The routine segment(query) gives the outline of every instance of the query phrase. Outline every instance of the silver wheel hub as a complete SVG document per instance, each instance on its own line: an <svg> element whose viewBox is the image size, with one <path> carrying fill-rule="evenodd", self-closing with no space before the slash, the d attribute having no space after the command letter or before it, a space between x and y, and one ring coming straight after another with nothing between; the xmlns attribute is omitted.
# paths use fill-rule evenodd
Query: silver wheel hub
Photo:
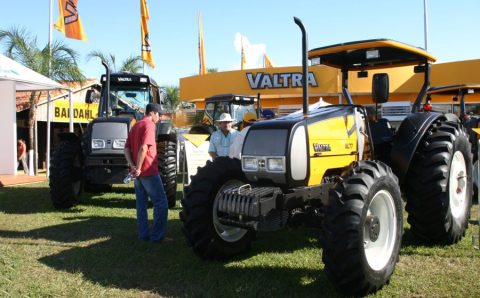
<svg viewBox="0 0 480 298"><path fill-rule="evenodd" d="M367 216L366 225L367 231L368 229L370 241L374 242L378 239L380 231L380 222L377 216L375 216L369 215L371 216Z"/></svg>
<svg viewBox="0 0 480 298"><path fill-rule="evenodd" d="M213 210L212 214L213 218L213 224L216 231L219 237L223 240L227 242L234 242L238 241L244 237L248 230L236 227L224 225L219 222L218 213L218 204L223 192L229 189L236 188L240 186L244 185L244 183L238 180L229 181L221 187L216 196L213 205Z"/></svg>

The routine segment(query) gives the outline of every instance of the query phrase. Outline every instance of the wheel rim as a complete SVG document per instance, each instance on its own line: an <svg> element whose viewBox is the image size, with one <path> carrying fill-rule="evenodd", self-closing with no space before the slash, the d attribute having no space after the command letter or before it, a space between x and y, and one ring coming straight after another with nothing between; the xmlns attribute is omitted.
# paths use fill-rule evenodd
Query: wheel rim
<svg viewBox="0 0 480 298"><path fill-rule="evenodd" d="M221 197L221 193L227 190L232 188L236 188L244 184L244 183L238 180L232 180L225 183L222 187L218 192L215 198L213 206L213 224L216 231L219 237L223 240L227 242L235 242L241 239L248 231L245 229L223 225L219 221L217 212L218 208L218 203Z"/></svg>
<svg viewBox="0 0 480 298"><path fill-rule="evenodd" d="M467 201L467 180L466 163L463 155L460 151L456 151L452 159L449 176L449 203L451 212L453 217L457 219L463 217L465 213L466 209Z"/></svg>
<svg viewBox="0 0 480 298"><path fill-rule="evenodd" d="M397 230L397 217L394 200L391 194L385 190L380 190L373 197L368 207L367 214L364 225L364 249L367 261L370 266L373 270L381 270L388 262L395 246Z"/></svg>

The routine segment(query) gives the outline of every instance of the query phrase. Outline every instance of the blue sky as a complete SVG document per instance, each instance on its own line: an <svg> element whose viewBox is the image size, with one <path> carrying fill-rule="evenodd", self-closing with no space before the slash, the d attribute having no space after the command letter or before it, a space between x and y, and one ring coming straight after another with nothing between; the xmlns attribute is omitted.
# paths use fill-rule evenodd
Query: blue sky
<svg viewBox="0 0 480 298"><path fill-rule="evenodd" d="M357 40L377 38L388 38L424 48L423 0L344 0L250 1L207 0L189 1L167 0L147 0L150 13L149 27L152 52L156 67L145 71L162 85L178 85L181 77L198 74L198 39L197 12L202 11L207 67L224 71L240 69L239 37L243 36L244 44L248 45L247 66L254 68L262 65L261 55L265 51L276 66L301 65L301 36L298 28L293 21L294 16L300 17L307 29L310 48ZM85 58L90 51L97 50L115 54L120 61L133 54L140 54L139 0L79 0L78 8L88 39L87 43L66 38L59 32L54 30L53 38L64 42L79 52L81 68L88 77L98 78L104 70L99 61L93 59L87 62ZM428 51L437 57L439 62L474 59L480 59L479 16L480 0L436 1L428 0ZM49 0L2 1L0 12L0 29L8 29L14 26L26 28L31 34L37 36L38 45L43 47L48 41ZM54 0L54 23L58 16L58 1Z"/></svg>

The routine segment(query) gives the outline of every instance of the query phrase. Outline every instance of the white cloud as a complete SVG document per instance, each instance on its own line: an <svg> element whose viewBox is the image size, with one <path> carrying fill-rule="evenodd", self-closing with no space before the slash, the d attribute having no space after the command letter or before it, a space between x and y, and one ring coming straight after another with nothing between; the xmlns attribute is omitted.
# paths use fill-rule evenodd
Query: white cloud
<svg viewBox="0 0 480 298"><path fill-rule="evenodd" d="M243 36L239 33L235 33L234 46L236 51L239 55L237 67L240 69L241 59L241 54L242 42L243 44L246 59L246 63L245 68L259 68L263 67L263 55L266 51L266 45L261 43L259 44L252 44L246 36Z"/></svg>

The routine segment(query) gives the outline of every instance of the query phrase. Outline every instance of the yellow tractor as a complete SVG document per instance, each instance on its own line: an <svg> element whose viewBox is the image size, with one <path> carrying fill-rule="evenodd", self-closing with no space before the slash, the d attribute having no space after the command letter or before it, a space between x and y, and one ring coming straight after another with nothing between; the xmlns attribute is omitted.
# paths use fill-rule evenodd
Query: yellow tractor
<svg viewBox="0 0 480 298"><path fill-rule="evenodd" d="M314 49L307 52L306 31L300 20L294 19L302 31L303 65L303 110L277 119L257 122L249 130L244 140L241 159L219 158L199 170L184 193L181 216L183 233L195 253L204 259L220 259L246 251L258 232L279 230L288 225L304 224L319 227L325 273L340 292L349 295L364 295L377 291L389 281L398 260L403 232L402 192L406 201L411 232L427 242L444 244L455 243L464 235L471 205L472 159L470 144L458 116L416 112L429 87L430 63L436 59L424 50L394 41L381 39L353 42ZM360 77L368 77L368 70L408 65L415 66L415 71L424 73L424 83L413 106L413 112L394 130L386 119L369 119L365 108L353 103L348 88L348 75L356 70ZM308 71L307 58L341 70L345 104L323 106L310 109L307 104L308 92L306 81ZM372 78L372 99L377 105L388 101L389 86L387 73L377 73Z"/></svg>

